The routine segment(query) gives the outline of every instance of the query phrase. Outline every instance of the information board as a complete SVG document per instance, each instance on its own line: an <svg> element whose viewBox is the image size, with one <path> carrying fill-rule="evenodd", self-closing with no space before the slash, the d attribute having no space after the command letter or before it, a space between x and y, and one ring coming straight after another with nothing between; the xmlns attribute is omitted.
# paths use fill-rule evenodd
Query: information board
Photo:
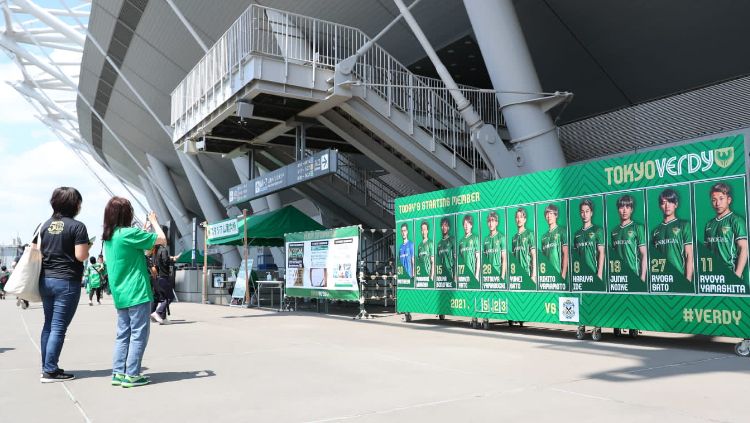
<svg viewBox="0 0 750 423"><path fill-rule="evenodd" d="M285 234L286 262L286 269L285 280L287 297L296 297L327 298L355 301L359 299L359 290L357 282L357 259L359 251L359 241L360 229L358 225L321 231L314 231Z"/></svg>
<svg viewBox="0 0 750 423"><path fill-rule="evenodd" d="M229 189L228 195L230 204L237 204L271 194L294 186L300 183L337 172L338 151L327 149L295 162L277 169L233 187Z"/></svg>
<svg viewBox="0 0 750 423"><path fill-rule="evenodd" d="M743 136L739 135L510 178L396 199L398 311L531 321L582 324L595 326L750 337L750 286L748 282L748 260L745 152Z"/></svg>

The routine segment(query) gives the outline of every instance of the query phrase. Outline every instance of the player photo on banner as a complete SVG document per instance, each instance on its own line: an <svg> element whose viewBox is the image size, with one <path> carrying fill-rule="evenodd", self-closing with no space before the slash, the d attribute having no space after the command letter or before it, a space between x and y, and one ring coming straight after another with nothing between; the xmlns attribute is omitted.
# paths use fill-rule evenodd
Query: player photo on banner
<svg viewBox="0 0 750 423"><path fill-rule="evenodd" d="M481 245L479 234L479 214L475 212L456 215L458 218L457 224L458 224L457 232L461 234L457 236L457 268L456 277L458 289L480 289L480 284L479 280L480 272L480 255Z"/></svg>
<svg viewBox="0 0 750 423"><path fill-rule="evenodd" d="M726 294L748 295L748 244L746 220L747 214L745 192L745 183L743 178L734 178L717 181L705 182L693 184L696 223L697 253L697 278L698 294Z"/></svg>
<svg viewBox="0 0 750 423"><path fill-rule="evenodd" d="M648 281L650 293L694 293L695 248L693 239L694 227L692 220L690 188L688 184L647 189L647 207L649 231L649 277Z"/></svg>
<svg viewBox="0 0 750 423"><path fill-rule="evenodd" d="M397 222L396 245L396 249L398 254L397 263L397 286L404 288L413 287L414 267L415 251L413 227L413 221L405 221L403 222Z"/></svg>
<svg viewBox="0 0 750 423"><path fill-rule="evenodd" d="M432 218L427 218L414 221L417 226L416 244L415 273L415 287L431 289L434 288L435 266L435 247L433 239L434 231Z"/></svg>
<svg viewBox="0 0 750 423"><path fill-rule="evenodd" d="M572 236L571 242L572 250L571 258L572 262L571 271L572 291L595 292L606 292L607 287L605 280L606 242L604 230L604 218L605 214L603 196L593 196L584 198L574 199L569 202L570 212L569 223Z"/></svg>
<svg viewBox="0 0 750 423"><path fill-rule="evenodd" d="M538 244L538 284L539 290L548 291L569 291L568 279L570 254L567 220L568 214L566 201L556 201L558 202L543 203L536 206L537 225L539 237Z"/></svg>
<svg viewBox="0 0 750 423"><path fill-rule="evenodd" d="M483 290L507 290L507 282L508 254L506 246L506 232L507 234L505 209L498 209L483 211L480 215L481 224L482 247L481 285Z"/></svg>
<svg viewBox="0 0 750 423"><path fill-rule="evenodd" d="M608 292L648 292L647 276L648 266L647 241L645 225L645 191L640 190L606 195L607 215L608 258L607 265L608 271Z"/></svg>
<svg viewBox="0 0 750 423"><path fill-rule="evenodd" d="M457 286L455 284L456 252L455 229L455 215L447 215L449 216L436 217L434 221L436 225L440 224L434 237L435 241L435 288L440 289L453 289Z"/></svg>
<svg viewBox="0 0 750 423"><path fill-rule="evenodd" d="M537 253L534 218L534 207L530 205L528 206L514 206L507 209L508 217L513 219L509 224L510 254L508 255L509 271L508 284L510 290L536 290L536 281Z"/></svg>

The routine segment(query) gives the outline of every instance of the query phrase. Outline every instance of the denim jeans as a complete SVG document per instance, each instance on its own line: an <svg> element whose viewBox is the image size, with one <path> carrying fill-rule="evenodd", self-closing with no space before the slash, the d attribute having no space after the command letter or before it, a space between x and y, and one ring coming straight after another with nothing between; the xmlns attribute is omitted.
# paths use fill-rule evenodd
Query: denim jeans
<svg viewBox="0 0 750 423"><path fill-rule="evenodd" d="M148 341L150 330L150 318L151 302L145 303L117 310L117 334L115 344L113 362L113 373L126 374L130 376L138 376L141 372L141 368L142 360Z"/></svg>
<svg viewBox="0 0 750 423"><path fill-rule="evenodd" d="M52 373L58 370L58 363L68 326L71 322L76 311L81 294L80 281L42 277L39 286L42 299L45 320L41 335L41 353L43 372Z"/></svg>

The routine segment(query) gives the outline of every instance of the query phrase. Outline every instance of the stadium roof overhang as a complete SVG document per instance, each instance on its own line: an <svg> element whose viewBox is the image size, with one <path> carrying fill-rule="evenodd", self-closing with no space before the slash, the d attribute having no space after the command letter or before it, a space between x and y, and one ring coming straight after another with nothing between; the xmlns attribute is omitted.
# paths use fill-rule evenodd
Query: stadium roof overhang
<svg viewBox="0 0 750 423"><path fill-rule="evenodd" d="M514 4L544 91L566 90L575 93L575 98L557 123L564 123L721 81L750 74L750 55L738 54L745 50L744 20L750 13L750 3L722 0L712 2L667 0L659 1L619 1L521 0ZM142 0L102 0L93 2L89 30L98 43L122 64L122 72L162 123L169 122L170 92L205 54L166 2ZM154 155L171 168L178 188L187 183L167 134L121 79L106 66L102 55L88 39L83 57L79 89L101 112L106 121L145 166L145 152ZM490 88L490 82L461 0L423 1L412 10L457 82ZM397 15L395 4L387 0L265 0L264 5L354 26L371 35L376 33ZM251 2L246 0L222 2L220 8L213 2L187 0L174 2L209 47ZM123 177L137 184L138 171L122 147L97 120L83 103L78 101L78 114L81 133ZM400 22L380 42L386 50L418 73L431 74L431 67L408 28ZM237 183L231 172L221 171L221 163L209 157L201 157L202 164L217 185L226 187ZM192 200L184 198L189 208Z"/></svg>

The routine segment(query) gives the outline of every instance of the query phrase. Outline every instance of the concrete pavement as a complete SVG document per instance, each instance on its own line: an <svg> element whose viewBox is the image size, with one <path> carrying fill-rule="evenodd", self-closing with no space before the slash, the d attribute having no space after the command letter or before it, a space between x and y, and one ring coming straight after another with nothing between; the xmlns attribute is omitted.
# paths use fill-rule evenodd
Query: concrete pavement
<svg viewBox="0 0 750 423"><path fill-rule="evenodd" d="M415 316L417 321L407 324L394 315L382 315L371 321L354 321L345 316L329 316L308 312L282 313L253 309L181 303L173 305L173 326L153 326L143 365L154 384L130 389L110 386L111 358L115 328L115 312L108 296L104 305L90 307L82 300L68 333L60 364L77 379L66 383L40 384L38 343L43 317L40 304L23 311L11 300L0 301L0 422L123 422L155 420L161 422L383 422L460 422L568 420L578 422L725 422L747 422L746 398L750 379L750 360L734 356L731 348L737 340L649 333L638 339L616 338L605 332L603 342L576 341L572 327L534 325L523 328L495 325L488 331L470 329L466 323L457 319L441 322L429 316Z"/></svg>

